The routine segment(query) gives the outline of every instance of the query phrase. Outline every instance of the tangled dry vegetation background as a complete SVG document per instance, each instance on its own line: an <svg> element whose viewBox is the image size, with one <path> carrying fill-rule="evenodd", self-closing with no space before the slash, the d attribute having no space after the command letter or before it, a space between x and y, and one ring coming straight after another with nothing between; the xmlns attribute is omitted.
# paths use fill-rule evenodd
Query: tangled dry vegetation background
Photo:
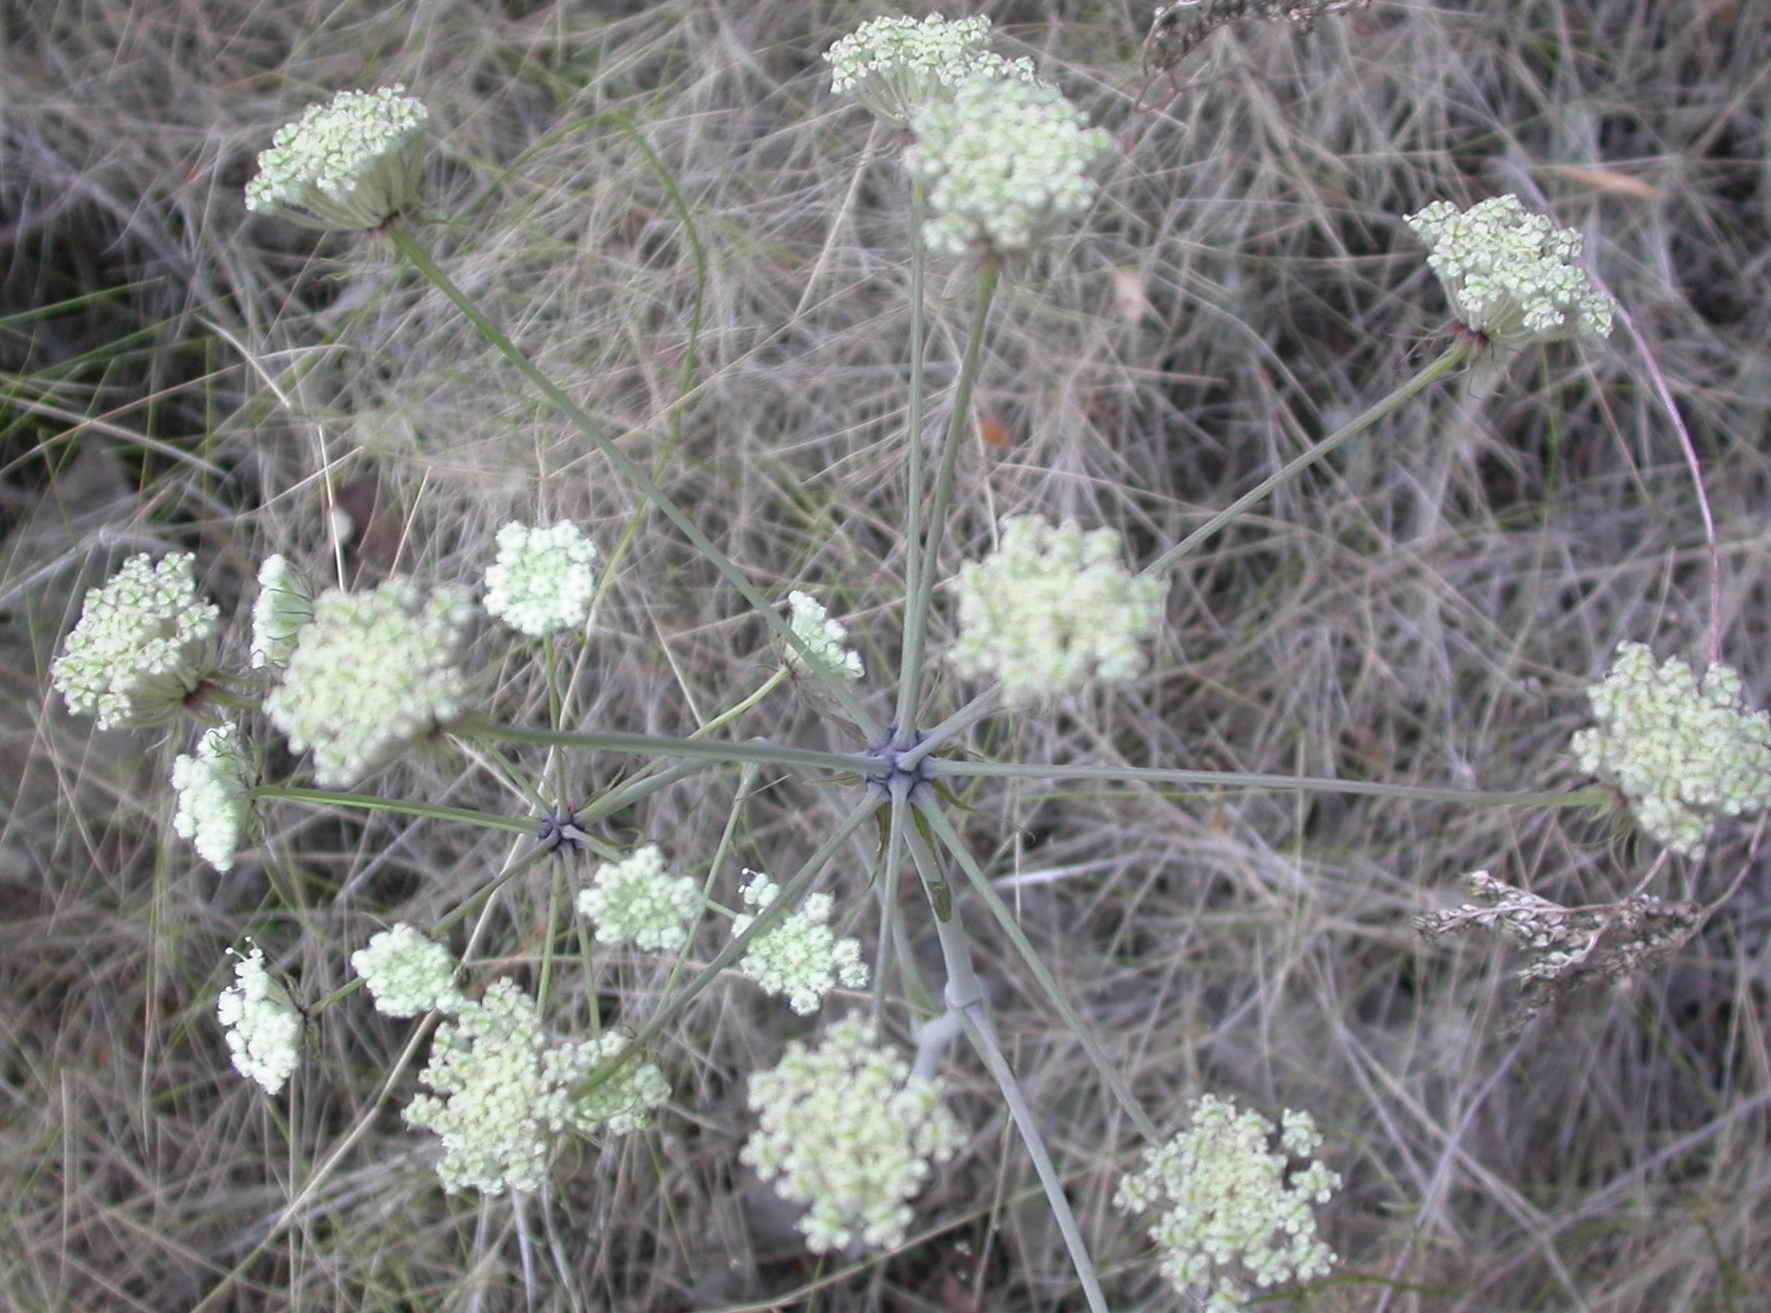
<svg viewBox="0 0 1771 1313"><path fill-rule="evenodd" d="M741 985L704 994L660 1059L677 1093L653 1134L571 1151L529 1209L440 1194L425 1145L376 1099L411 1030L352 999L318 1017L299 1099L273 1103L230 1071L212 1012L230 945L250 929L311 1001L345 981L347 954L387 921L434 922L503 864L504 838L395 818L275 808L254 854L220 879L169 834L171 738L93 733L44 696L46 666L85 589L132 552L188 549L223 607L250 599L257 561L276 550L323 573L338 531L350 578L477 579L502 519L577 518L606 546L636 534L580 672L602 727L680 734L750 690L774 667L760 624L384 247L246 217L240 190L274 128L338 88L404 81L434 113L433 239L451 271L552 375L628 440L765 590L812 587L852 626L882 699L898 643L907 314L903 189L886 141L829 96L818 53L876 9L833 2L10 0L0 52L0 365L4 371L5 816L0 839L0 1303L10 1309L354 1309L689 1309L768 1301L835 1307L1058 1310L1080 1306L1058 1239L988 1079L968 1058L946 1064L973 1142L929 1187L907 1251L858 1268L813 1266L772 1198L738 1167L745 1079L805 1025ZM1151 675L1128 689L990 727L976 748L1005 759L1127 762L1500 789L1579 785L1566 745L1618 640L1701 659L1710 585L1700 516L1666 401L1688 425L1717 519L1723 649L1761 706L1771 697L1767 623L1771 34L1750 0L1529 0L1376 6L1303 37L1273 25L1218 34L1171 85L1142 78L1143 5L1031 0L987 5L1009 54L1029 53L1121 142L1092 218L999 297L947 569L982 551L1000 514L1030 509L1120 528L1139 561L1412 372L1435 348L1446 308L1399 216L1429 202L1514 191L1587 235L1590 261L1630 316L1607 341L1522 358L1486 402L1439 390L1265 505L1177 575ZM1570 905L1617 900L1648 876L1655 856L1599 817L1292 794L980 785L963 822L1061 980L1161 1123L1201 1089L1315 1113L1348 1186L1323 1219L1345 1275L1312 1308L1750 1310L1771 1280L1764 862L1750 826L1726 833L1703 863L1660 866L1651 890L1707 902L1745 880L1672 965L1623 994L1595 993L1508 1041L1508 954L1473 938L1422 946L1410 926L1475 866ZM1042 1115L1117 1308L1172 1308L1136 1230L1107 1204L1138 1146L1008 952L985 949L999 1027ZM769 871L797 866L842 807L840 789L762 780L738 825L740 860ZM653 839L699 876L736 801L732 775L660 796L609 834ZM640 957L556 982L555 1026L643 1018L664 968ZM378 790L515 813L522 805L458 755L401 766ZM542 874L507 897L476 979L532 970L550 893ZM546 715L532 663L489 629L476 650L488 703L513 720ZM970 304L965 270L932 279L934 383L951 381ZM368 1125L289 1234L236 1271L283 1205L365 1115ZM822 746L832 733L801 700L776 696L742 730ZM830 886L869 945L877 924L858 847ZM589 797L633 763L575 760L573 788Z"/></svg>

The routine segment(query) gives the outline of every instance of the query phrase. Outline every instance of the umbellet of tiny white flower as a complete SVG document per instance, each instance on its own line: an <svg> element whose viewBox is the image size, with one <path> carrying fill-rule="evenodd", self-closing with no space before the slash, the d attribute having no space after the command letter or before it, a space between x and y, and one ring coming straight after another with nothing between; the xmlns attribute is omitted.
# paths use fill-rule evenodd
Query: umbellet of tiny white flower
<svg viewBox="0 0 1771 1313"><path fill-rule="evenodd" d="M670 875L657 844L641 847L621 862L600 864L589 887L579 891L576 904L579 913L594 925L596 942L607 944L633 943L640 949L674 951L687 942L686 924L702 904L701 890L692 879Z"/></svg>
<svg viewBox="0 0 1771 1313"><path fill-rule="evenodd" d="M910 1075L909 1065L858 1015L832 1024L815 1047L791 1042L777 1068L751 1076L748 1104L760 1114L759 1123L739 1157L789 1201L811 1205L798 1225L812 1252L831 1252L857 1241L867 1246L890 1248L901 1244L913 1214L908 1202L924 1185L933 1163L947 1161L965 1141L961 1127L943 1103L939 1083Z"/></svg>
<svg viewBox="0 0 1771 1313"><path fill-rule="evenodd" d="M1599 725L1575 733L1571 744L1582 768L1612 783L1626 796L1638 824L1660 843L1691 858L1701 857L1707 832L1720 816L1737 816L1771 807L1771 718L1762 710L1748 710L1739 673L1720 663L1705 670L1701 682L1686 662L1673 656L1657 666L1647 645L1628 641L1620 645L1605 679L1586 690Z"/></svg>
<svg viewBox="0 0 1771 1313"><path fill-rule="evenodd" d="M426 596L409 580L396 577L368 593L354 594L331 588L314 601L314 620L302 627L282 682L266 699L265 709L296 751L314 749L316 779L324 788L344 787L394 758L413 740L449 722L465 709L466 679L459 667L474 609L464 590L445 586Z"/></svg>
<svg viewBox="0 0 1771 1313"><path fill-rule="evenodd" d="M1023 57L1012 62L987 49L992 21L983 15L950 21L935 13L920 21L902 16L885 16L868 21L833 44L823 57L831 66L833 94L849 94L883 120L900 128L908 127L915 113L933 100L949 96L955 87L974 77L1031 80L1034 75L1031 61Z"/></svg>
<svg viewBox="0 0 1771 1313"><path fill-rule="evenodd" d="M912 119L916 142L905 153L905 167L927 187L929 212L924 234L930 250L958 256L973 251L999 255L1026 251L1057 228L1084 214L1091 204L1097 186L1088 173L1112 148L1108 133L1092 127L1055 86L1038 80L1020 81L984 77L967 79L947 97L931 100Z"/></svg>
<svg viewBox="0 0 1771 1313"><path fill-rule="evenodd" d="M229 723L207 730L200 738L196 755L180 754L174 761L172 783L178 799L173 828L180 837L192 840L200 856L221 872L229 870L253 813L250 796L252 767L235 723Z"/></svg>
<svg viewBox="0 0 1771 1313"><path fill-rule="evenodd" d="M168 723L180 714L188 698L213 671L208 655L209 644L219 629L219 609L196 592L191 554L173 552L155 564L147 553L133 556L102 586L87 591L81 616L51 667L52 685L62 692L71 713L96 713L97 728L138 728Z"/></svg>
<svg viewBox="0 0 1771 1313"><path fill-rule="evenodd" d="M448 950L409 924L400 923L371 937L367 945L350 956L351 967L363 978L378 1011L391 1017L411 1017L435 1009L448 1013L458 1012L466 1003L454 982L457 963Z"/></svg>
<svg viewBox="0 0 1771 1313"><path fill-rule="evenodd" d="M257 578L260 590L252 609L251 664L253 668L285 666L295 646L301 628L313 619L314 595L310 582L280 554L273 554L262 563Z"/></svg>
<svg viewBox="0 0 1771 1313"><path fill-rule="evenodd" d="M1029 703L1075 690L1091 679L1121 681L1135 677L1146 665L1141 643L1158 629L1167 585L1156 578L1130 575L1119 562L1119 534L1106 528L1085 532L1072 520L1056 528L1037 516L1014 516L1004 520L999 547L988 559L963 565L957 583L960 635L949 654L960 672L969 676L989 675L1000 679L1009 703Z"/></svg>
<svg viewBox="0 0 1771 1313"><path fill-rule="evenodd" d="M1578 232L1555 228L1545 216L1528 212L1517 197L1509 194L1480 202L1464 212L1446 201L1436 201L1404 219L1428 248L1428 266L1437 275L1458 320L1494 350L1506 355L1533 344L1588 334L1602 338L1610 333L1616 302L1595 287L1579 264L1582 241Z"/></svg>
<svg viewBox="0 0 1771 1313"><path fill-rule="evenodd" d="M827 923L834 904L829 893L812 893L781 922L751 943L738 968L768 993L788 995L790 1008L804 1016L816 1011L825 996L840 983L848 988L865 988L869 970L861 959L859 942L852 938L839 939ZM744 902L761 913L779 894L779 887L763 872L747 871L750 878L740 891ZM742 914L733 920L732 935L740 935L756 919L754 914Z"/></svg>
<svg viewBox="0 0 1771 1313"><path fill-rule="evenodd" d="M273 213L309 227L338 230L370 230L416 206L423 159L423 139L429 112L419 100L403 95L404 87L397 84L370 92L343 90L326 103L309 106L300 119L277 130L272 146L258 155L259 172L245 188L247 210Z"/></svg>
<svg viewBox="0 0 1771 1313"><path fill-rule="evenodd" d="M844 646L848 631L841 623L829 618L826 609L809 594L797 590L789 593L790 626L812 652L812 659L822 668L851 682L861 679L866 671L859 653ZM807 670L808 660L794 644L784 644L787 663L792 670L803 672Z"/></svg>
<svg viewBox="0 0 1771 1313"><path fill-rule="evenodd" d="M1114 1204L1124 1212L1158 1211L1149 1234L1163 1253L1162 1272L1182 1296L1202 1297L1208 1313L1240 1313L1249 1298L1245 1278L1262 1287L1324 1275L1337 1258L1318 1237L1311 1205L1326 1203L1341 1183L1340 1177L1317 1161L1287 1173L1288 1156L1304 1158L1321 1147L1321 1137L1308 1113L1286 1110L1278 1127L1254 1112L1207 1093L1193 1103L1188 1128L1145 1152L1143 1169L1122 1179ZM1267 1147L1277 1133L1283 1153Z"/></svg>
<svg viewBox="0 0 1771 1313"><path fill-rule="evenodd" d="M283 987L269 976L262 949L254 944L246 956L230 950L237 959L234 984L219 995L216 1014L226 1033L226 1041L236 1070L272 1094L279 1092L298 1063L302 1020Z"/></svg>
<svg viewBox="0 0 1771 1313"><path fill-rule="evenodd" d="M515 522L504 524L497 533L498 554L495 563L486 570L486 611L531 638L582 628L588 619L597 581L593 568L597 553L595 547L572 522L561 521L548 528L531 528Z"/></svg>

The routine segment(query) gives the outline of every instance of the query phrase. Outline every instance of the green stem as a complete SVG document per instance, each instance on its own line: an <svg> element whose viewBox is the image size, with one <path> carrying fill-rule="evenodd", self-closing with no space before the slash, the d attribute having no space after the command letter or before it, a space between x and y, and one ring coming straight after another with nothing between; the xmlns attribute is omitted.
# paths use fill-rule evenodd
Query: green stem
<svg viewBox="0 0 1771 1313"><path fill-rule="evenodd" d="M1373 795L1423 802L1442 802L1492 806L1589 807L1605 800L1604 791L1596 786L1573 791L1532 791L1496 792L1393 784L1321 777L1137 767L1005 764L936 758L927 763L930 775L1057 780L1113 780L1130 782L1179 784L1212 789L1227 788Z"/></svg>
<svg viewBox="0 0 1771 1313"><path fill-rule="evenodd" d="M918 707L926 641L927 619L945 527L952 499L958 457L971 413L971 401L980 365L988 313L999 281L999 269L995 260L987 257L982 264L970 334L956 388L919 567L912 580L905 620L903 659L900 673L897 733L905 743ZM920 432L910 434L913 445L921 441Z"/></svg>
<svg viewBox="0 0 1771 1313"><path fill-rule="evenodd" d="M626 753L661 758L691 758L732 763L752 762L798 769L864 775L879 770L879 763L870 757L777 746L761 742L744 744L703 742L698 740L615 732L581 732L512 726L466 719L451 726L454 732L473 737L486 737L497 741Z"/></svg>
<svg viewBox="0 0 1771 1313"><path fill-rule="evenodd" d="M565 417L598 448L620 475L678 528L702 556L712 564L766 622L774 633L805 657L812 674L823 682L850 718L871 738L878 738L882 730L854 696L843 677L823 667L813 651L780 614L780 608L766 599L697 525L692 518L661 489L648 472L611 441L589 415L520 351L441 270L426 247L398 222L387 231L398 250L459 309L474 327Z"/></svg>
<svg viewBox="0 0 1771 1313"><path fill-rule="evenodd" d="M918 581L922 562L922 504L926 457L923 438L926 407L926 315L925 292L928 253L923 231L927 205L926 189L921 179L913 179L911 189L911 372L907 435L906 521L906 583L913 590ZM916 713L914 681L902 677L910 672L909 635L920 630L906 606L903 660L894 725L901 730L911 725Z"/></svg>

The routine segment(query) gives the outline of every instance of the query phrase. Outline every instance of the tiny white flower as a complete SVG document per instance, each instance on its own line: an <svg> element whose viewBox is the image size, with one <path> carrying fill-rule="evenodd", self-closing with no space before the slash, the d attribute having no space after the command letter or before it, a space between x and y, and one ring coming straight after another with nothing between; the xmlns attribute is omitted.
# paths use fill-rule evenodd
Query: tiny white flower
<svg viewBox="0 0 1771 1313"><path fill-rule="evenodd" d="M541 1186L552 1134L561 1131L626 1133L645 1124L648 1111L668 1098L668 1087L655 1065L637 1061L581 1099L574 1088L600 1061L620 1053L626 1042L609 1033L591 1041L548 1047L534 1002L510 980L499 980L489 987L482 1001L463 1003L455 1019L439 1027L433 1039L430 1060L419 1079L435 1093L416 1097L402 1113L408 1123L439 1134L445 1150L437 1170L447 1193L470 1187L484 1192L531 1191Z"/></svg>
<svg viewBox="0 0 1771 1313"><path fill-rule="evenodd" d="M948 1161L964 1142L962 1129L943 1103L939 1083L911 1076L908 1065L861 1017L851 1016L830 1026L815 1050L800 1042L790 1043L778 1067L751 1077L748 1104L760 1114L759 1124L739 1156L787 1200L811 1205L799 1227L812 1251L822 1253L844 1248L857 1238L867 1246L889 1248L900 1245L913 1215L909 1202L926 1182L932 1163Z"/></svg>
<svg viewBox="0 0 1771 1313"><path fill-rule="evenodd" d="M1498 350L1511 353L1529 345L1587 334L1603 337L1610 333L1616 302L1595 287L1579 264L1582 237L1572 230L1556 229L1546 217L1527 212L1518 198L1509 194L1483 201L1462 212L1446 201L1437 201L1404 219L1428 248L1428 264L1441 282L1456 318Z"/></svg>
<svg viewBox="0 0 1771 1313"><path fill-rule="evenodd" d="M260 590L253 609L251 647L251 667L285 666L295 646L301 628L313 619L313 590L308 581L279 553L262 562L257 578Z"/></svg>
<svg viewBox="0 0 1771 1313"><path fill-rule="evenodd" d="M1328 1202L1342 1179L1317 1161L1287 1173L1289 1155L1304 1158L1322 1142L1308 1113L1286 1111L1282 1131L1260 1115L1208 1094L1193 1103L1189 1128L1144 1152L1144 1169L1123 1179L1114 1205L1125 1212L1159 1211L1149 1233L1164 1255L1161 1270L1181 1296L1203 1297L1204 1307L1216 1313L1232 1313L1245 1307L1249 1294L1244 1277L1260 1288L1325 1275L1337 1257L1318 1237L1310 1204ZM1277 1133L1284 1153L1270 1150L1269 1141Z"/></svg>
<svg viewBox="0 0 1771 1313"><path fill-rule="evenodd" d="M282 987L268 975L262 949L254 945L247 956L236 956L235 984L220 994L216 1010L235 1066L240 1074L259 1083L270 1095L279 1092L298 1062L301 1018Z"/></svg>
<svg viewBox="0 0 1771 1313"><path fill-rule="evenodd" d="M595 547L572 523L563 521L543 530L513 522L503 525L497 533L498 557L485 576L487 611L527 636L540 637L564 630L581 629L588 619L596 582L593 567L597 555Z"/></svg>
<svg viewBox="0 0 1771 1313"><path fill-rule="evenodd" d="M397 84L370 92L342 91L326 103L309 106L300 119L277 130L272 146L258 155L259 173L247 184L247 210L274 213L310 227L346 230L372 229L416 204L422 161L422 144L428 112L422 102L403 95L404 87Z"/></svg>
<svg viewBox="0 0 1771 1313"><path fill-rule="evenodd" d="M787 995L791 1009L804 1016L817 1010L823 999L839 983L850 988L865 988L869 973L861 959L859 941L852 938L838 939L827 923L834 905L830 894L813 893L773 929L753 941L738 967L768 993ZM744 903L761 911L773 902L780 890L763 872L745 871L751 878L740 890ZM735 938L756 919L753 913L737 916L731 929Z"/></svg>
<svg viewBox="0 0 1771 1313"><path fill-rule="evenodd" d="M1737 816L1771 806L1771 716L1746 708L1739 674L1727 665L1710 666L1700 681L1686 662L1674 656L1656 667L1651 650L1643 643L1622 643L1604 680L1587 689L1598 727L1576 732L1571 745L1583 769L1614 783L1627 798L1638 824L1660 843L1692 858L1701 856L1707 831L1719 816Z"/></svg>
<svg viewBox="0 0 1771 1313"><path fill-rule="evenodd" d="M960 636L950 652L955 665L967 676L991 675L1001 680L1009 703L1033 702L1079 688L1090 679L1121 681L1136 677L1146 666L1141 641L1155 633L1160 623L1166 586L1162 580L1129 574L1119 562L1119 534L1104 528L1085 533L1073 520L1056 529L1038 516L1015 516L1004 520L999 548L983 562L963 565L957 584Z"/></svg>
<svg viewBox="0 0 1771 1313"><path fill-rule="evenodd" d="M391 760L410 742L457 717L464 709L467 682L458 665L474 610L464 591L446 586L425 597L409 580L396 577L368 593L354 594L331 588L314 602L314 620L302 627L282 684L266 698L265 709L295 751L314 750L316 779L324 788L344 787Z"/></svg>
<svg viewBox="0 0 1771 1313"><path fill-rule="evenodd" d="M236 725L231 723L207 730L200 739L196 756L181 754L174 761L172 783L178 797L173 829L180 837L193 840L198 853L220 872L229 870L252 814L250 774L252 769Z"/></svg>
<svg viewBox="0 0 1771 1313"><path fill-rule="evenodd" d="M833 44L823 57L831 66L833 94L850 94L879 117L901 128L907 127L917 110L932 100L949 95L960 83L977 76L1031 80L1035 74L1028 58L1009 61L987 49L992 21L984 15L949 21L936 14L919 21L898 15L872 19Z"/></svg>
<svg viewBox="0 0 1771 1313"><path fill-rule="evenodd" d="M196 592L190 553L172 553L153 564L148 554L133 555L103 586L86 592L81 618L64 642L62 654L51 664L51 683L64 694L70 713L96 712L97 728L152 726L173 720L210 671L204 658L208 643L219 629L219 609Z"/></svg>
<svg viewBox="0 0 1771 1313"><path fill-rule="evenodd" d="M631 942L641 949L673 951L687 943L686 924L703 903L699 887L689 877L674 877L667 872L661 851L655 843L639 849L617 864L600 864L589 887L579 891L576 904L579 913L594 924L596 941L610 945Z"/></svg>
<svg viewBox="0 0 1771 1313"><path fill-rule="evenodd" d="M410 924L398 923L392 929L373 934L366 947L351 954L351 967L364 979L377 1011L392 1017L410 1017L435 1009L448 1013L458 1012L466 1002L453 982L457 963L445 947L430 940Z"/></svg>
<svg viewBox="0 0 1771 1313"><path fill-rule="evenodd" d="M1111 138L1102 129L1092 128L1056 87L1044 82L973 78L955 88L951 97L929 101L912 120L917 141L905 154L906 168L927 186L930 216L924 231L930 250L956 255L979 249L1001 254L1027 250L1059 225L1077 218L1090 207L1097 186L1087 173L1111 150Z"/></svg>
<svg viewBox="0 0 1771 1313"><path fill-rule="evenodd" d="M788 599L791 611L789 622L794 633L806 643L819 667L853 682L864 677L864 665L858 652L842 646L848 632L841 623L829 618L826 609L810 595L797 590L790 593ZM785 644L786 661L791 669L801 672L807 671L808 661L795 645Z"/></svg>

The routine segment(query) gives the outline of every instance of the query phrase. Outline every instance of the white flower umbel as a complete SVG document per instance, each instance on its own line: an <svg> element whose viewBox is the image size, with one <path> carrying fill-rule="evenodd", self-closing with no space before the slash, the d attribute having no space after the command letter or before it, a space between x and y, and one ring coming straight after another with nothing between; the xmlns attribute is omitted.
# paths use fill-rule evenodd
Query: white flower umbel
<svg viewBox="0 0 1771 1313"><path fill-rule="evenodd" d="M1501 353L1511 353L1533 344L1588 334L1604 338L1610 331L1616 302L1595 287L1580 266L1581 236L1571 230L1557 230L1545 216L1527 212L1517 197L1509 194L1483 201L1462 212L1447 201L1434 202L1405 220L1427 247L1429 268L1438 276L1457 319Z"/></svg>
<svg viewBox="0 0 1771 1313"><path fill-rule="evenodd" d="M613 945L630 942L642 949L673 951L687 943L687 923L703 903L699 887L690 878L673 876L666 870L662 851L654 844L641 848L619 863L600 864L589 887L579 891L576 904L579 913L594 925L596 942Z"/></svg>
<svg viewBox="0 0 1771 1313"><path fill-rule="evenodd" d="M1285 1111L1281 1131L1260 1115L1208 1094L1194 1102L1188 1129L1144 1153L1144 1170L1123 1179L1114 1202L1126 1212L1159 1211L1149 1234L1164 1254L1161 1271L1183 1296L1203 1296L1207 1313L1240 1313L1248 1300L1245 1278L1262 1288L1325 1274L1337 1258L1318 1237L1310 1204L1327 1203L1342 1179L1317 1161L1285 1175L1290 1157L1304 1158L1318 1149L1322 1141L1308 1113ZM1269 1150L1269 1140L1278 1132L1282 1153Z"/></svg>
<svg viewBox="0 0 1771 1313"><path fill-rule="evenodd" d="M312 586L281 554L269 556L262 564L257 577L260 591L254 605L252 620L251 661L253 668L286 666L302 627L313 619L314 610Z"/></svg>
<svg viewBox="0 0 1771 1313"><path fill-rule="evenodd" d="M936 14L919 21L898 15L872 19L833 44L823 57L831 66L833 94L849 94L876 115L899 128L907 127L916 111L934 99L946 97L963 81L980 76L1030 81L1035 77L1030 59L1009 61L987 49L992 22L984 15L949 21Z"/></svg>
<svg viewBox="0 0 1771 1313"><path fill-rule="evenodd" d="M154 564L146 553L131 557L103 586L87 591L80 620L64 641L62 654L51 664L51 682L63 694L70 713L95 713L98 729L142 727L170 723L210 671L205 662L206 647L219 628L219 609L197 593L192 571L193 557L187 553L172 553Z"/></svg>
<svg viewBox="0 0 1771 1313"><path fill-rule="evenodd" d="M617 1134L644 1125L645 1111L669 1096L661 1074L649 1062L632 1064L586 1099L576 1099L572 1088L599 1060L620 1051L623 1042L608 1034L595 1041L548 1048L534 1002L510 980L498 980L479 1002L463 1004L456 1019L439 1027L432 1043L430 1061L420 1078L435 1094L417 1096L402 1114L409 1124L432 1130L441 1137L445 1150L437 1170L447 1193L471 1187L488 1193L535 1190L542 1183L551 1132L604 1127Z"/></svg>
<svg viewBox="0 0 1771 1313"><path fill-rule="evenodd" d="M808 894L798 908L773 929L753 941L738 968L768 993L787 995L791 1009L804 1016L816 1011L825 995L840 984L852 988L865 988L869 972L861 959L859 942L852 938L838 939L827 923L834 905L830 895L823 893ZM764 872L746 871L751 878L740 890L744 903L761 911L774 901L780 891ZM731 928L735 938L755 920L754 914L738 915Z"/></svg>
<svg viewBox="0 0 1771 1313"><path fill-rule="evenodd" d="M853 682L862 678L865 672L859 653L842 645L848 631L841 623L829 618L826 610L815 598L801 591L792 591L788 598L791 612L789 622L794 633L806 643L820 667ZM785 644L786 659L790 668L798 672L806 671L808 662L796 646Z"/></svg>
<svg viewBox="0 0 1771 1313"><path fill-rule="evenodd" d="M964 1142L963 1131L943 1103L940 1084L910 1075L908 1064L857 1015L832 1024L815 1050L800 1042L790 1043L778 1067L751 1077L748 1104L761 1115L759 1125L741 1152L741 1159L788 1200L811 1205L798 1225L812 1251L822 1253L846 1247L857 1239L866 1246L891 1248L901 1244L913 1214L908 1202L922 1188L933 1162L946 1162Z"/></svg>
<svg viewBox="0 0 1771 1313"><path fill-rule="evenodd" d="M1056 529L1040 517L1018 516L1004 520L999 548L982 562L963 565L958 581L960 637L950 652L954 663L967 676L989 675L1001 679L1009 703L1029 703L1079 688L1091 678L1116 681L1134 678L1146 665L1140 641L1154 634L1161 620L1166 584L1154 578L1130 575L1119 562L1119 534L1105 527L1085 533L1073 520Z"/></svg>
<svg viewBox="0 0 1771 1313"><path fill-rule="evenodd" d="M596 582L593 566L597 554L594 546L571 522L559 522L549 528L530 528L515 522L504 524L497 533L498 554L495 563L485 572L486 611L528 636L539 637L565 630L582 628L588 619Z"/></svg>
<svg viewBox="0 0 1771 1313"><path fill-rule="evenodd" d="M974 77L956 87L950 97L931 101L915 115L912 126L918 140L905 154L905 166L927 186L930 215L924 231L930 249L958 256L974 249L1000 254L1026 250L1059 225L1079 217L1092 203L1096 185L1087 172L1109 152L1112 140L1105 131L1092 128L1056 87L1043 82Z"/></svg>
<svg viewBox="0 0 1771 1313"><path fill-rule="evenodd" d="M1586 690L1599 726L1575 733L1571 744L1582 768L1612 782L1628 799L1637 823L1660 843L1692 858L1701 856L1707 831L1718 816L1735 816L1771 806L1771 720L1764 711L1749 711L1743 701L1741 676L1726 664L1709 667L1700 682L1686 661L1672 656L1657 667L1648 646L1628 641L1620 645L1606 679Z"/></svg>
<svg viewBox="0 0 1771 1313"><path fill-rule="evenodd" d="M428 112L420 101L403 95L404 87L398 84L371 92L343 91L324 104L310 106L299 120L277 130L271 147L258 155L259 173L246 185L247 210L274 213L311 227L345 230L372 229L416 204L422 164L422 144Z"/></svg>
<svg viewBox="0 0 1771 1313"><path fill-rule="evenodd" d="M235 984L220 994L216 1015L226 1032L226 1040L234 1065L240 1074L259 1083L270 1095L279 1092L298 1062L302 1019L281 986L267 974L263 950L254 945L244 958L236 952Z"/></svg>
<svg viewBox="0 0 1771 1313"><path fill-rule="evenodd" d="M296 751L314 749L316 778L323 788L342 788L394 758L410 741L455 718L463 709L467 683L458 665L474 610L464 590L442 587L426 598L411 581L396 577L369 593L351 594L332 588L315 600L314 620L302 628L282 684L266 698L265 709Z"/></svg>
<svg viewBox="0 0 1771 1313"><path fill-rule="evenodd" d="M408 923L397 923L393 928L373 935L366 947L351 954L351 967L364 979L377 1011L392 1017L411 1017L435 1009L448 1013L459 1012L466 1002L453 982L457 963L445 947L432 941Z"/></svg>
<svg viewBox="0 0 1771 1313"><path fill-rule="evenodd" d="M174 760L172 783L178 799L173 828L180 837L192 840L199 855L220 871L229 871L252 814L250 794L252 768L235 724L230 723L204 731L195 756L181 754Z"/></svg>

